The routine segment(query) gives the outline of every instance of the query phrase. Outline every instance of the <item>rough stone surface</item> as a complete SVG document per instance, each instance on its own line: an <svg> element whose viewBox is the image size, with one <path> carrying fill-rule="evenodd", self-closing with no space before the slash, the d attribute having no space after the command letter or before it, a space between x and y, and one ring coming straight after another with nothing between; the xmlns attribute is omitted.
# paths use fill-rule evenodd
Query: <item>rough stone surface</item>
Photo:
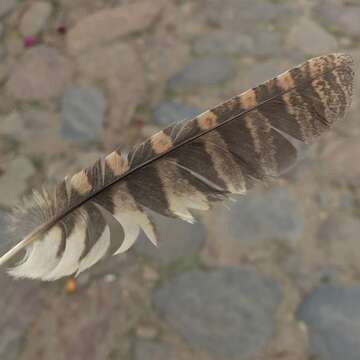
<svg viewBox="0 0 360 360"><path fill-rule="evenodd" d="M2 0L0 3L0 17L1 17L9 13L16 5L17 0Z"/></svg>
<svg viewBox="0 0 360 360"><path fill-rule="evenodd" d="M255 45L254 41L252 37L246 34L241 34L233 39L232 32L217 32L215 33L210 33L196 39L193 44L193 49L195 53L200 55L215 54L221 54L240 55L245 56L250 54L254 51Z"/></svg>
<svg viewBox="0 0 360 360"><path fill-rule="evenodd" d="M360 144L357 138L351 140L341 141L334 143L330 146L330 143L324 156L324 161L322 165L323 172L327 174L334 182L339 183L346 183L357 188L360 184L360 168L356 166L349 166L348 164L355 163L360 155ZM326 161L332 161L332 166L330 167L325 165Z"/></svg>
<svg viewBox="0 0 360 360"><path fill-rule="evenodd" d="M65 91L62 103L62 109L60 118L61 122L61 128L64 138L68 140L99 140L102 134L103 124L103 118L106 104L103 94L96 88L91 87L83 88L68 87Z"/></svg>
<svg viewBox="0 0 360 360"><path fill-rule="evenodd" d="M5 170L4 174L0 175L0 185L1 191L0 204L6 206L12 206L16 204L19 199L20 195L26 190L28 185L27 180L35 173L35 169L33 165L27 158L23 157L18 157L10 162L8 166Z"/></svg>
<svg viewBox="0 0 360 360"><path fill-rule="evenodd" d="M196 59L187 65L177 74L170 80L170 88L174 90L187 90L199 86L209 86L219 84L231 79L235 70L233 64L229 58L222 56L211 56L197 59Z"/></svg>
<svg viewBox="0 0 360 360"><path fill-rule="evenodd" d="M328 261L333 265L342 268L350 266L355 269L360 269L360 250L359 245L360 223L359 218L355 217L350 214L335 212L329 216L329 217L320 227L318 233L318 237L321 244L321 248L326 252Z"/></svg>
<svg viewBox="0 0 360 360"><path fill-rule="evenodd" d="M340 2L333 1L324 0L317 2L317 3L313 11L316 18L322 23L324 27L337 32L344 33L351 36L358 37L360 36L360 24L358 20L360 17L360 7L358 2L351 2L345 6L341 6Z"/></svg>
<svg viewBox="0 0 360 360"><path fill-rule="evenodd" d="M291 30L288 37L288 41L292 44L292 46L301 50L306 54L311 55L316 55L331 52L337 50L337 43L336 39L319 25L313 21L305 17L304 17L298 21Z"/></svg>
<svg viewBox="0 0 360 360"><path fill-rule="evenodd" d="M23 339L44 305L41 289L37 284L24 281L11 281L9 277L2 272L0 275L0 285L1 289L0 308L2 316L0 318L0 358L6 360L18 360Z"/></svg>
<svg viewBox="0 0 360 360"><path fill-rule="evenodd" d="M205 350L222 358L237 359L254 353L265 344L272 334L274 313L281 299L280 291L274 281L260 276L254 272L245 271L237 269L229 268L208 273L196 271L183 274L174 279L163 287L156 291L154 298L155 306L172 328L176 329L186 340L191 346Z"/></svg>
<svg viewBox="0 0 360 360"><path fill-rule="evenodd" d="M18 100L30 101L37 100L44 100L52 98L61 94L65 86L71 79L73 71L71 62L61 54L58 50L42 45L33 48L27 51L22 57L17 64L6 85L7 91Z"/></svg>
<svg viewBox="0 0 360 360"><path fill-rule="evenodd" d="M158 234L159 247L156 248L146 237L144 234L141 234L135 247L138 252L151 257L164 264L167 264L183 257L190 256L196 253L200 249L204 242L205 236L203 227L200 223L192 224L177 220L165 218L159 215L154 215L154 219Z"/></svg>
<svg viewBox="0 0 360 360"><path fill-rule="evenodd" d="M149 26L155 19L159 13L162 7L162 2L156 2L149 6L147 1L142 1L132 4L126 4L114 9L105 9L87 17L78 23L75 27L71 29L67 37L68 50L72 53L78 53L88 48L94 47L116 39L117 38L125 35L143 30Z"/></svg>
<svg viewBox="0 0 360 360"><path fill-rule="evenodd" d="M201 113L201 110L196 107L172 101L162 101L155 109L153 112L153 117L156 124L162 127L167 126L175 122L187 119L191 119Z"/></svg>
<svg viewBox="0 0 360 360"><path fill-rule="evenodd" d="M323 360L336 360L340 359L355 360L359 359L360 348L360 344L358 340L360 336L360 287L348 288L344 288L332 286L323 286L316 289L307 296L298 310L298 318L306 323L308 327L310 336L311 349L316 359Z"/></svg>
<svg viewBox="0 0 360 360"><path fill-rule="evenodd" d="M226 214L231 236L234 238L253 241L280 238L295 240L299 238L303 225L303 219L297 207L297 201L285 188L275 188L263 194L255 194L242 198L234 204L229 213Z"/></svg>
<svg viewBox="0 0 360 360"><path fill-rule="evenodd" d="M156 342L148 341L137 341L135 348L135 360L141 360L145 359L150 360L177 360L178 358L177 354L171 346L164 344Z"/></svg>
<svg viewBox="0 0 360 360"><path fill-rule="evenodd" d="M0 209L0 254L3 254L8 248L10 244L10 242L7 233L7 217L8 213L3 210Z"/></svg>
<svg viewBox="0 0 360 360"><path fill-rule="evenodd" d="M105 143L110 149L118 145L121 141L121 134L124 134L124 127L128 125L134 115L136 108L143 100L146 87L146 76L141 62L134 48L125 43L117 42L116 44L95 48L81 55L77 59L77 65L79 70L87 77L96 80L103 81L109 95L109 108L108 129Z"/></svg>
<svg viewBox="0 0 360 360"><path fill-rule="evenodd" d="M87 359L92 360L117 358L128 359L130 348L129 340L125 335L139 319L142 309L147 303L146 289L139 278L125 270L124 274L129 278L125 280L108 282L100 280L91 283L81 294L74 294L71 298L63 292L52 297L50 303L37 318L37 324L29 336L28 341L19 360L32 360L39 359L39 354L42 354L42 359L51 359L56 353L56 360L72 359L76 360ZM81 334L81 341L79 341L79 334ZM124 285L125 281L129 285Z"/></svg>
<svg viewBox="0 0 360 360"><path fill-rule="evenodd" d="M27 36L32 36L37 34L44 29L48 21L52 11L52 7L50 3L42 1L38 1L33 3L32 3L23 16L20 23L20 31L22 35Z"/></svg>

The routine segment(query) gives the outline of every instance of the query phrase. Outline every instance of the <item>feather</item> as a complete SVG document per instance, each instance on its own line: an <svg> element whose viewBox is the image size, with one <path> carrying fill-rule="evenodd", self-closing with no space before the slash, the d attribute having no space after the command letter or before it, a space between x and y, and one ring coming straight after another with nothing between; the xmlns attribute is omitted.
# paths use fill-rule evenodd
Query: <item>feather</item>
<svg viewBox="0 0 360 360"><path fill-rule="evenodd" d="M325 131L338 119L343 118L350 105L353 79L352 61L349 56L341 54L331 54L312 59L199 115L193 119L173 124L132 149L127 155L116 150L90 167L85 169L61 182L52 193L35 193L31 200L18 208L14 213L14 225L17 230L24 228L25 233L21 241L0 258L0 265L4 264L20 251L26 249L23 259L9 271L13 276L51 280L79 273L92 266L110 253L118 254L127 251L135 242L141 229L153 244L157 244L155 228L149 214L154 211L166 216L193 222L192 209L208 210L212 202L223 200L233 194L244 194L256 181L263 181L281 174L296 162L297 152L294 142L299 141L309 143ZM123 227L124 239L120 247L111 246L110 229L106 216L111 216Z"/></svg>

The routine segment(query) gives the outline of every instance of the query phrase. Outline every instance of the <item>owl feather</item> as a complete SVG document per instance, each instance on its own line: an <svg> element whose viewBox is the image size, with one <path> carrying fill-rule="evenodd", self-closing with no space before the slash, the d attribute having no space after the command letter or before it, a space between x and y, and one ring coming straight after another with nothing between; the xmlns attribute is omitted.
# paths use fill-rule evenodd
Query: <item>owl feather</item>
<svg viewBox="0 0 360 360"><path fill-rule="evenodd" d="M175 123L152 136L126 154L117 149L91 166L64 180L51 192L34 192L32 198L13 211L14 226L23 239L0 258L0 265L4 264L21 251L25 250L23 257L9 272L12 276L48 280L55 280L65 276L78 274L94 265L109 254L120 254L131 248L142 230L153 244L157 244L156 231L149 213L153 211L165 216L194 222L193 210L208 210L212 203L228 198L232 194L244 194L257 182L267 180L280 175L295 163L298 153L295 143L300 142L309 143L331 127L336 120L343 118L350 106L354 73L351 58L343 54L332 54L311 59L300 65L201 114L193 119ZM121 245L114 248L111 227L112 219L120 223L124 234Z"/></svg>

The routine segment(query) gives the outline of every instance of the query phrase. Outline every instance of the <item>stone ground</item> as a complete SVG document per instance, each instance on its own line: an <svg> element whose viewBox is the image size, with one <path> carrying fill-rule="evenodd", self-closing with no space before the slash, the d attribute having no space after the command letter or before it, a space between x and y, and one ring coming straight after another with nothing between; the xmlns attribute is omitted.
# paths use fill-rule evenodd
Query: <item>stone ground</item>
<svg viewBox="0 0 360 360"><path fill-rule="evenodd" d="M347 120L305 152L300 164L272 187L259 188L237 203L229 203L203 216L195 226L159 219L161 247L155 251L142 237L133 251L103 263L78 278L75 293L66 281L47 284L28 281L15 281L0 273L0 360L81 360L160 360L164 359L181 360L276 360L358 360L360 351L360 166L360 123L357 117L360 107L359 97L355 94L353 108ZM88 164L120 143L126 149L173 121L192 116L310 57L333 51L347 51L360 64L360 0L223 0L75 0L32 1L0 0L0 251L9 246L5 232L5 215L21 196L47 179L51 183Z"/></svg>

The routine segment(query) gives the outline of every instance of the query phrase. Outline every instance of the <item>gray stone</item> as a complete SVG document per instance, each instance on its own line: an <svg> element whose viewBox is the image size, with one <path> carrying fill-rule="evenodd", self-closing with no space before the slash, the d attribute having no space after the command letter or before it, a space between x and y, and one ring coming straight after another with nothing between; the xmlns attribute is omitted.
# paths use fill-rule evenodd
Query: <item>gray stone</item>
<svg viewBox="0 0 360 360"><path fill-rule="evenodd" d="M337 43L336 39L319 25L307 17L303 17L296 23L289 33L287 41L291 47L299 49L308 55L313 55L331 52L337 50Z"/></svg>
<svg viewBox="0 0 360 360"><path fill-rule="evenodd" d="M172 101L162 101L158 105L153 112L153 117L156 124L162 127L167 126L175 122L187 119L191 119L201 113L201 110L194 106L184 104Z"/></svg>
<svg viewBox="0 0 360 360"><path fill-rule="evenodd" d="M10 162L4 173L0 177L0 185L1 193L0 204L6 206L10 207L15 205L19 201L20 197L27 188L28 187L27 180L35 173L35 169L33 165L27 158L23 157L19 157Z"/></svg>
<svg viewBox="0 0 360 360"><path fill-rule="evenodd" d="M8 213L0 209L0 254L3 254L9 248L10 244L9 236L8 236L7 232L8 228L8 224L7 217Z"/></svg>
<svg viewBox="0 0 360 360"><path fill-rule="evenodd" d="M253 193L242 198L231 206L230 211L225 213L226 223L225 227L229 229L229 233L232 238L247 241L255 241L275 239L284 239L295 240L299 238L302 232L303 226L303 218L297 206L297 200L284 188L276 188L264 193Z"/></svg>
<svg viewBox="0 0 360 360"><path fill-rule="evenodd" d="M281 22L289 17L293 12L291 8L286 2L278 3L262 0L244 0L240 1L236 0L227 0L224 6L224 2L220 2L216 0L211 0L206 2L206 6L202 10L206 16L208 21L212 24L224 27L229 27L234 29L248 31L250 26L265 24L267 25L271 22Z"/></svg>
<svg viewBox="0 0 360 360"><path fill-rule="evenodd" d="M251 54L255 48L255 44L253 38L246 34L238 34L235 38L232 32L218 32L214 33L205 35L196 39L193 44L193 49L195 53L200 55L213 54L224 54L245 56Z"/></svg>
<svg viewBox="0 0 360 360"><path fill-rule="evenodd" d="M15 6L17 2L17 0L1 0L0 3L0 18L5 15L9 13Z"/></svg>
<svg viewBox="0 0 360 360"><path fill-rule="evenodd" d="M209 56L202 58L196 59L187 65L170 80L170 88L174 90L188 90L200 86L209 86L219 84L231 79L234 76L235 72L234 66L232 62L229 58L222 56Z"/></svg>
<svg viewBox="0 0 360 360"><path fill-rule="evenodd" d="M102 134L103 126L103 119L106 105L104 96L97 88L91 87L68 87L65 91L62 103L62 108L60 117L62 134L66 140L98 140Z"/></svg>
<svg viewBox="0 0 360 360"><path fill-rule="evenodd" d="M254 37L254 42L255 46L250 53L250 55L261 57L277 56L278 58L282 52L282 40L279 32L269 31L266 32L262 31L257 32Z"/></svg>
<svg viewBox="0 0 360 360"><path fill-rule="evenodd" d="M310 336L311 349L318 360L336 360L340 359L353 360L358 360L360 352L360 287L348 288L344 288L332 286L321 286L309 294L299 308L297 313L298 318L306 323L308 327Z"/></svg>
<svg viewBox="0 0 360 360"><path fill-rule="evenodd" d="M27 50L17 63L10 75L9 79L6 84L6 90L14 97L19 100L28 101L33 101L44 100L56 97L62 93L66 84L72 79L73 70L72 63L66 58L56 49L41 45Z"/></svg>
<svg viewBox="0 0 360 360"><path fill-rule="evenodd" d="M277 307L281 300L281 293L276 283L272 280L258 275L257 273L233 268L226 268L221 270L208 272L195 271L183 274L173 279L155 292L154 301L156 308L169 324L174 329L193 347L202 350L206 350L222 358L237 359L253 354L266 344L272 334L273 328L273 317Z"/></svg>
<svg viewBox="0 0 360 360"><path fill-rule="evenodd" d="M345 6L340 4L336 1L323 0L318 2L313 11L316 18L327 28L333 31L339 32L348 35L356 37L360 37L360 7L360 3L355 4L348 4Z"/></svg>
<svg viewBox="0 0 360 360"><path fill-rule="evenodd" d="M151 257L159 261L164 264L167 264L184 257L192 255L199 251L204 242L204 231L203 227L200 223L190 224L186 222L168 218L155 214L153 216L157 231L159 246L155 247L146 237L142 232L135 246L136 251L140 253Z"/></svg>
<svg viewBox="0 0 360 360"><path fill-rule="evenodd" d="M135 348L135 360L169 360L169 359L173 360L177 360L178 358L176 351L169 345L167 344L150 341L137 341Z"/></svg>
<svg viewBox="0 0 360 360"><path fill-rule="evenodd" d="M52 5L48 2L40 1L32 3L23 16L20 23L20 31L23 36L32 36L37 34L42 31L45 27L47 23L52 12Z"/></svg>
<svg viewBox="0 0 360 360"><path fill-rule="evenodd" d="M356 269L360 270L360 250L359 246L360 223L359 218L356 217L343 211L339 211L331 214L321 225L317 235L322 249L327 255L327 261L333 265L343 269L345 268L350 269Z"/></svg>
<svg viewBox="0 0 360 360"><path fill-rule="evenodd" d="M27 332L36 319L40 312L44 306L44 302L42 296L42 291L39 285L33 282L25 281L14 281L7 276L2 269L0 276L0 286L1 290L0 303L0 309L1 313L0 322L0 358L6 360L18 360L21 352L24 338Z"/></svg>

